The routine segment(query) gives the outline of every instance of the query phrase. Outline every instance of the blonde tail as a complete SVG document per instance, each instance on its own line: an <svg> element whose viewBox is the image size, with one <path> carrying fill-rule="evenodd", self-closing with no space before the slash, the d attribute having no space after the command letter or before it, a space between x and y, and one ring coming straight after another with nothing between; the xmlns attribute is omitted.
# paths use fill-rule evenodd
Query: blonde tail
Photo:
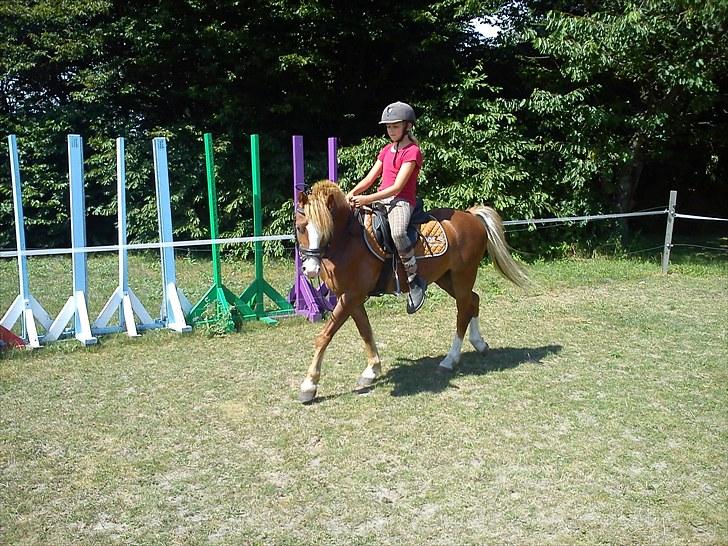
<svg viewBox="0 0 728 546"><path fill-rule="evenodd" d="M520 287L525 287L530 284L530 280L526 272L512 257L505 239L504 228L502 220L498 213L492 207L482 206L478 206L467 210L472 214L476 215L482 222L486 230L488 238L487 248L493 262L495 269L504 277Z"/></svg>

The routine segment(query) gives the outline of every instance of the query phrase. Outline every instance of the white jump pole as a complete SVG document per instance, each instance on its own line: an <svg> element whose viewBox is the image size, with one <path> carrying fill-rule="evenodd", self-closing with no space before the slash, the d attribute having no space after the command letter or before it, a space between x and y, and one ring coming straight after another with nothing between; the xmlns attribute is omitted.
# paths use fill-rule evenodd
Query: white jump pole
<svg viewBox="0 0 728 546"><path fill-rule="evenodd" d="M172 246L167 245L161 248L161 256L163 283L163 298L161 306L161 319L167 328L180 332L190 332L192 327L186 324L185 316L191 309L191 305L180 289L176 286L176 272L174 250ZM172 226L166 139L161 137L153 138L153 149L160 243L173 243Z"/></svg>
<svg viewBox="0 0 728 546"><path fill-rule="evenodd" d="M159 323L155 322L129 286L128 281L128 253L126 248L127 240L126 185L125 138L120 137L116 139L117 206L119 258L119 284L94 323L93 328L94 333L103 333L120 331L125 329L129 338L138 336L138 329L148 329L158 327ZM115 328L107 328L110 319L118 309L119 327ZM134 319L135 313L141 321L138 326Z"/></svg>
<svg viewBox="0 0 728 546"><path fill-rule="evenodd" d="M51 325L43 341L53 341L59 338L69 321L73 318L73 333L76 339L85 345L91 345L97 343L97 338L92 335L88 314L86 299L87 285L87 257L85 251L73 251L72 258L73 282L73 294L69 298L59 314ZM83 141L81 135L67 135L68 147L71 218L71 237L73 250L86 248L85 195L84 187L83 154Z"/></svg>
<svg viewBox="0 0 728 546"><path fill-rule="evenodd" d="M29 288L29 278L27 265L25 232L22 199L22 185L16 135L8 136L14 209L19 285L19 293L7 311L0 320L0 325L9 330L21 319L22 337L29 348L39 348L40 344L36 326L36 320L47 330L52 322L51 317L32 295Z"/></svg>

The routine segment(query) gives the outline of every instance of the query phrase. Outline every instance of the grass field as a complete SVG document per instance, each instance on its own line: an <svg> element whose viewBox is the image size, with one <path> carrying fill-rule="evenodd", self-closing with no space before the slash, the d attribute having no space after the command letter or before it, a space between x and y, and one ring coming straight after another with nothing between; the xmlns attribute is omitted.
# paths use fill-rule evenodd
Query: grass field
<svg viewBox="0 0 728 546"><path fill-rule="evenodd" d="M655 262L596 258L531 264L536 288L525 293L498 278L488 264L480 273L481 328L492 349L482 357L466 346L459 369L450 378L433 373L449 348L454 328L455 307L442 291L432 287L424 310L410 318L404 311L404 300L390 297L369 301L368 308L384 362L384 376L368 395L350 392L366 361L353 323L347 323L329 347L316 404L304 407L297 402L298 387L311 357L312 341L320 326L295 317L273 326L246 322L241 332L221 336L202 330L185 335L153 330L134 340L121 335L102 337L97 346L85 348L70 340L38 350L4 352L0 365L0 544L294 544L298 545L443 544L728 544L728 263L684 259L665 277ZM70 291L70 264L63 258L31 258L31 290L52 315L62 306ZM138 255L132 259L132 286L155 316L159 303L159 264ZM109 256L90 259L91 314L95 315L116 286L114 258ZM179 283L194 303L211 282L208 260L179 259ZM15 263L0 261L0 313L6 309L17 292ZM252 264L224 264L225 283L240 293L252 279ZM290 263L266 265L266 278L283 293L290 285Z"/></svg>

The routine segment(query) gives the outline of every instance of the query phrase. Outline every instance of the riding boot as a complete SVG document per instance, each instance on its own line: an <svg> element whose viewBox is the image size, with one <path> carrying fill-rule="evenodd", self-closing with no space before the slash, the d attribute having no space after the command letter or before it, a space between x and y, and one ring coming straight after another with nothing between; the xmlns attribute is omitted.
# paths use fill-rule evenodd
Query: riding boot
<svg viewBox="0 0 728 546"><path fill-rule="evenodd" d="M425 301L427 284L417 273L417 266L416 259L412 255L404 264L408 275L409 293L407 304L407 310L408 314L412 314L416 312L421 308Z"/></svg>

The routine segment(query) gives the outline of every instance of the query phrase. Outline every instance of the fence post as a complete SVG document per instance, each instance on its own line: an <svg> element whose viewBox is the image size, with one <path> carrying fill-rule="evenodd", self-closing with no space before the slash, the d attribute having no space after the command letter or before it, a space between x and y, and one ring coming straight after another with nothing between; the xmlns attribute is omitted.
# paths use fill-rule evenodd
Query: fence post
<svg viewBox="0 0 728 546"><path fill-rule="evenodd" d="M336 137L329 137L328 140L328 179L334 182L338 182L338 160L337 156L338 140Z"/></svg>
<svg viewBox="0 0 728 546"><path fill-rule="evenodd" d="M675 209L677 194L674 190L670 192L665 238L662 259L662 273L667 274L669 266L670 253L672 246L672 238L675 215Z"/></svg>
<svg viewBox="0 0 728 546"><path fill-rule="evenodd" d="M255 262L255 279L240 296L241 300L249 305L254 311L255 315L260 321L270 324L277 324L273 316L289 316L295 314L295 310L290 303L265 280L263 274L263 262L262 231L261 173L260 168L260 140L257 134L250 134L253 199L254 227L254 235L257 239L254 244ZM279 309L266 310L264 303L264 295L268 297Z"/></svg>
<svg viewBox="0 0 728 546"><path fill-rule="evenodd" d="M125 329L129 337L135 337L139 335L134 313L138 316L141 322L138 327L153 328L162 325L155 322L134 293L128 282L127 220L126 207L126 175L125 142L124 137L117 137L116 142L117 203L118 241L119 250L118 255L119 261L118 270L119 284L99 314L92 327L92 331L99 333L115 332ZM111 327L107 326L113 315L118 309L119 327Z"/></svg>
<svg viewBox="0 0 728 546"><path fill-rule="evenodd" d="M229 332L235 329L236 324L248 319L256 318L255 312L244 302L230 291L222 282L222 275L220 253L218 243L212 243L213 284L207 292L193 307L187 316L192 325L213 324L217 322L224 324L225 331ZM214 147L211 133L204 133L204 141L210 224L210 235L212 240L217 240L219 235L218 228L218 213L214 161ZM215 308L215 314L207 313L207 309L213 304Z"/></svg>
<svg viewBox="0 0 728 546"><path fill-rule="evenodd" d="M289 295L289 301L295 305L295 312L306 317L311 322L321 319L325 310L332 310L335 304L328 300L328 290L323 283L318 288L314 288L310 281L301 270L301 259L296 245L295 256L295 274L294 285ZM299 194L304 191L304 168L303 137L299 135L293 135L293 185L294 209L297 205ZM336 139L331 138L329 142L329 176L339 176L334 166L336 158Z"/></svg>
<svg viewBox="0 0 728 546"><path fill-rule="evenodd" d="M312 287L301 271L301 262L298 250L298 244L295 247L295 261L294 284L289 295L289 300L294 306L296 313L306 316L311 321L321 320L322 316L322 312L317 306ZM294 211L297 206L299 193L304 191L303 139L301 135L292 135L293 167L293 201Z"/></svg>

